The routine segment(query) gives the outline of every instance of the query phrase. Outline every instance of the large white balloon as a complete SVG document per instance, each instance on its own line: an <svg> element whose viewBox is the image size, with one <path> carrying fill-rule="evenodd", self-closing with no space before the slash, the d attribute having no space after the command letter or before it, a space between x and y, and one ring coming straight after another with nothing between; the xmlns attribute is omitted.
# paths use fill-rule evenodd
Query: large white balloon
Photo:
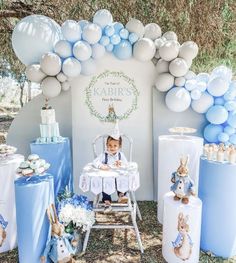
<svg viewBox="0 0 236 263"><path fill-rule="evenodd" d="M181 58L178 58L174 59L174 60L170 62L169 69L170 72L173 76L178 77L184 76L188 71L188 67L186 61L183 59Z"/></svg>
<svg viewBox="0 0 236 263"><path fill-rule="evenodd" d="M111 14L108 10L104 9L100 9L102 10L98 10L95 14L93 18L93 23L98 24L101 28L105 28L105 26L112 24L113 20L113 18Z"/></svg>
<svg viewBox="0 0 236 263"><path fill-rule="evenodd" d="M161 73L165 73L169 72L169 62L166 61L162 59L159 59L157 62L156 67L156 71L159 75Z"/></svg>
<svg viewBox="0 0 236 263"><path fill-rule="evenodd" d="M223 79L224 78L217 77L208 82L208 85L207 90L210 94L214 96L219 97L225 94L229 87L228 82Z"/></svg>
<svg viewBox="0 0 236 263"><path fill-rule="evenodd" d="M81 29L79 23L73 20L66 20L62 25L61 29L64 37L65 37L66 40L73 43L81 39Z"/></svg>
<svg viewBox="0 0 236 263"><path fill-rule="evenodd" d="M61 70L61 60L59 56L57 54L49 52L43 55L41 60L40 63L41 70L46 74L50 76L54 76L58 74Z"/></svg>
<svg viewBox="0 0 236 263"><path fill-rule="evenodd" d="M207 112L210 107L214 104L214 99L209 93L205 92L203 92L199 100L193 100L191 104L192 109L196 112L202 114Z"/></svg>
<svg viewBox="0 0 236 263"><path fill-rule="evenodd" d="M91 23L87 25L86 25L83 30L82 35L83 40L87 41L89 44L93 44L97 43L100 39L102 35L102 32L101 27L96 24Z"/></svg>
<svg viewBox="0 0 236 263"><path fill-rule="evenodd" d="M146 38L142 38L135 43L133 47L133 56L137 59L141 61L147 61L151 60L154 56L156 51L156 48L154 42L150 39Z"/></svg>
<svg viewBox="0 0 236 263"><path fill-rule="evenodd" d="M163 36L166 40L172 40L177 41L178 39L177 34L175 32L171 31L168 31L164 33Z"/></svg>
<svg viewBox="0 0 236 263"><path fill-rule="evenodd" d="M47 77L42 81L41 86L43 95L48 98L52 98L58 96L60 94L61 90L61 85L59 81L54 77Z"/></svg>
<svg viewBox="0 0 236 263"><path fill-rule="evenodd" d="M62 70L65 75L69 77L75 77L79 75L81 71L81 66L80 62L76 59L72 57L68 58L64 61L62 66Z"/></svg>
<svg viewBox="0 0 236 263"><path fill-rule="evenodd" d="M191 98L189 93L185 88L175 87L168 91L168 92L165 99L167 107L172 111L175 112L182 112L189 108L189 107L191 103Z"/></svg>
<svg viewBox="0 0 236 263"><path fill-rule="evenodd" d="M102 45L97 43L93 45L92 48L92 58L97 59L99 59L104 56L105 52L105 47Z"/></svg>
<svg viewBox="0 0 236 263"><path fill-rule="evenodd" d="M79 41L75 43L73 47L73 53L76 58L81 61L83 61L87 60L91 57L92 53L92 51L91 47L87 42L83 41Z"/></svg>
<svg viewBox="0 0 236 263"><path fill-rule="evenodd" d="M62 58L66 58L72 56L72 47L71 43L65 40L62 40L58 41L55 45L54 49L55 53L56 53Z"/></svg>
<svg viewBox="0 0 236 263"><path fill-rule="evenodd" d="M86 75L86 76L93 75L96 71L96 65L95 61L91 58L85 61L81 62L81 74Z"/></svg>
<svg viewBox="0 0 236 263"><path fill-rule="evenodd" d="M126 27L126 29L130 32L136 33L139 37L140 38L142 38L144 35L145 30L144 26L140 20L133 18L131 18L128 22L125 27Z"/></svg>
<svg viewBox="0 0 236 263"><path fill-rule="evenodd" d="M26 71L25 73L27 78L31 81L37 83L41 83L41 82L46 76L46 74L45 73L41 71L40 66L39 64L34 64L30 65L26 67Z"/></svg>
<svg viewBox="0 0 236 263"><path fill-rule="evenodd" d="M191 41L186 41L188 42L184 42L181 46L179 52L179 57L181 57L187 60L191 60L195 58L197 56L198 52L198 46L195 42Z"/></svg>
<svg viewBox="0 0 236 263"><path fill-rule="evenodd" d="M13 49L15 53L18 58L23 64L28 65L34 64L39 62L43 54L52 51L55 43L62 38L61 28L55 21L48 17L41 15L31 15L24 18L18 22L13 31L12 38L12 43Z"/></svg>
<svg viewBox="0 0 236 263"><path fill-rule="evenodd" d="M145 30L144 37L147 38L151 38L149 39L154 40L160 37L161 37L162 32L160 26L158 24L154 23L150 23L145 26Z"/></svg>
<svg viewBox="0 0 236 263"><path fill-rule="evenodd" d="M177 58L179 52L179 48L180 44L176 41L170 40L172 41L166 41L159 49L159 53L162 59L167 60L165 61L170 61L176 58Z"/></svg>
<svg viewBox="0 0 236 263"><path fill-rule="evenodd" d="M158 90L162 92L165 92L172 88L174 84L174 78L171 74L167 73L163 73L159 75L158 75L155 85Z"/></svg>

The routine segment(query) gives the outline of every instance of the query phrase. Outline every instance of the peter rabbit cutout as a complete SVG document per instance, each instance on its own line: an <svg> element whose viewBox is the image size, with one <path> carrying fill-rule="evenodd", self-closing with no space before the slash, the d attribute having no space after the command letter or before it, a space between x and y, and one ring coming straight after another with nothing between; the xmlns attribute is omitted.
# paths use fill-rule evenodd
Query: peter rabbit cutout
<svg viewBox="0 0 236 263"><path fill-rule="evenodd" d="M189 202L189 196L191 195L195 195L194 190L194 184L188 173L189 173L188 166L187 168L188 160L188 155L185 160L182 156L180 159L180 165L177 170L177 171L172 173L171 181L173 184L171 187L171 191L173 191L175 193L174 200L178 201L180 200L183 202L181 203L188 204Z"/></svg>

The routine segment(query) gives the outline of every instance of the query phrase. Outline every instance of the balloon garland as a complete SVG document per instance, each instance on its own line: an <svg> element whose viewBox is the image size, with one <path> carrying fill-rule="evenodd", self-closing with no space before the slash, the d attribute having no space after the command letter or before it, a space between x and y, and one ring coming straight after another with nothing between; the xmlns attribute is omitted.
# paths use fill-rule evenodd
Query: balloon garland
<svg viewBox="0 0 236 263"><path fill-rule="evenodd" d="M51 98L58 96L62 92L70 89L69 79L79 76L80 74L88 76L96 73L96 60L101 59L106 52L113 53L116 58L123 60L133 57L140 61L151 61L154 57L157 61L156 66L157 76L155 86L161 92L167 92L165 99L166 105L172 112L183 112L191 106L194 111L205 115L209 123L204 130L204 138L209 142L219 142L236 144L236 82L232 80L232 71L223 65L214 69L211 74L205 73L196 74L190 70L192 60L198 55L198 47L195 42L189 41L179 44L176 32L170 31L163 33L159 25L155 23L151 23L144 26L141 21L131 18L125 26L119 22L113 22L112 14L107 10L103 9L97 11L92 18L92 22L85 20L78 21L68 20L63 23L61 27L50 18L40 15L33 15L23 18L16 26L13 31L12 40L13 49L21 62L26 65L26 77L33 82L41 83L42 91L46 97Z"/></svg>

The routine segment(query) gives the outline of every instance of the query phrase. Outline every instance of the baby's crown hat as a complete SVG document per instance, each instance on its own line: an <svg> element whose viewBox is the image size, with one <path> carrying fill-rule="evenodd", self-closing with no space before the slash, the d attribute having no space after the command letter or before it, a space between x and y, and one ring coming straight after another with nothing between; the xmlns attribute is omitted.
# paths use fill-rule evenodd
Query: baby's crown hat
<svg viewBox="0 0 236 263"><path fill-rule="evenodd" d="M119 126L119 122L117 119L115 125L113 129L109 134L109 137L110 135L113 139L118 140L119 140L120 136Z"/></svg>

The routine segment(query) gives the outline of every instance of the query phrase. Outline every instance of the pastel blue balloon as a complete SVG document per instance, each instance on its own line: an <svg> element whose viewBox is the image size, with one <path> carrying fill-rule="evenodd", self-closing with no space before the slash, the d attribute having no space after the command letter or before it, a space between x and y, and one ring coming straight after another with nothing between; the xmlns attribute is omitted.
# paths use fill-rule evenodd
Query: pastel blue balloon
<svg viewBox="0 0 236 263"><path fill-rule="evenodd" d="M131 57L132 57L132 46L129 41L125 40L121 40L121 42L119 44L114 46L114 48L113 52L115 56L119 59L123 60L128 59Z"/></svg>
<svg viewBox="0 0 236 263"><path fill-rule="evenodd" d="M234 144L235 146L236 142L236 134L232 134L234 135L231 135L229 139L230 143Z"/></svg>
<svg viewBox="0 0 236 263"><path fill-rule="evenodd" d="M107 25L104 29L104 31L105 35L109 37L113 35L115 33L115 29L113 25Z"/></svg>
<svg viewBox="0 0 236 263"><path fill-rule="evenodd" d="M202 81L198 81L196 85L196 89L200 90L202 92L206 91L207 87L207 83Z"/></svg>
<svg viewBox="0 0 236 263"><path fill-rule="evenodd" d="M114 45L116 45L120 43L121 39L119 35L115 34L110 37L110 42Z"/></svg>
<svg viewBox="0 0 236 263"><path fill-rule="evenodd" d="M212 143L216 143L220 142L218 140L218 136L222 131L223 133L223 127L220 125L209 124L205 127L204 132L204 138L205 138L207 142Z"/></svg>
<svg viewBox="0 0 236 263"><path fill-rule="evenodd" d="M224 105L225 101L223 97L217 97L216 99L215 97L214 104L217 105Z"/></svg>
<svg viewBox="0 0 236 263"><path fill-rule="evenodd" d="M62 33L65 39L72 43L74 43L79 40L81 39L81 35L82 31L80 26L79 23L74 20L66 20L62 25L61 27Z"/></svg>
<svg viewBox="0 0 236 263"><path fill-rule="evenodd" d="M207 73L200 73L196 76L196 80L199 82L203 82L207 83L209 80L210 75Z"/></svg>
<svg viewBox="0 0 236 263"><path fill-rule="evenodd" d="M223 65L216 67L212 72L211 74L211 78L220 77L228 81L230 81L232 77L232 70L229 68Z"/></svg>
<svg viewBox="0 0 236 263"><path fill-rule="evenodd" d="M189 93L191 94L191 98L194 100L199 100L201 96L202 93L201 92L199 89L194 89Z"/></svg>
<svg viewBox="0 0 236 263"><path fill-rule="evenodd" d="M234 100L235 97L234 92L233 92L230 90L228 90L224 95L224 100L229 101Z"/></svg>
<svg viewBox="0 0 236 263"><path fill-rule="evenodd" d="M110 38L107 36L102 36L99 42L101 45L106 46L109 44L110 44Z"/></svg>
<svg viewBox="0 0 236 263"><path fill-rule="evenodd" d="M105 9L100 9L102 10L98 10L95 14L93 18L93 23L98 24L101 28L105 28L106 25L108 25L112 24L113 20L113 18L110 12L111 11L109 11Z"/></svg>
<svg viewBox="0 0 236 263"><path fill-rule="evenodd" d="M230 81L229 90L233 89L231 90L236 90L236 81L232 81L231 83Z"/></svg>
<svg viewBox="0 0 236 263"><path fill-rule="evenodd" d="M90 23L89 21L85 20L81 20L78 22L79 24L82 31L84 27Z"/></svg>
<svg viewBox="0 0 236 263"><path fill-rule="evenodd" d="M228 112L223 106L219 105L215 105L211 107L210 107L206 114L206 117L209 122L213 124L222 124L227 120L228 116Z"/></svg>
<svg viewBox="0 0 236 263"><path fill-rule="evenodd" d="M115 33L118 34L119 34L120 30L124 28L124 25L122 23L118 22L115 22L112 24L115 30Z"/></svg>
<svg viewBox="0 0 236 263"><path fill-rule="evenodd" d="M119 34L121 38L126 40L127 38L128 40L129 35L129 31L128 30L124 28L125 29L121 29L119 33Z"/></svg>
<svg viewBox="0 0 236 263"><path fill-rule="evenodd" d="M189 91L191 91L196 88L197 83L196 79L189 79L191 80L187 80L185 84L185 88Z"/></svg>
<svg viewBox="0 0 236 263"><path fill-rule="evenodd" d="M236 128L236 111L231 111L229 114L228 121L227 119L228 124L234 128Z"/></svg>
<svg viewBox="0 0 236 263"><path fill-rule="evenodd" d="M139 38L137 34L133 32L131 33L130 33L128 38L131 44L133 44L138 41Z"/></svg>
<svg viewBox="0 0 236 263"><path fill-rule="evenodd" d="M221 132L218 136L218 141L224 143L228 141L229 139L229 135L227 133Z"/></svg>
<svg viewBox="0 0 236 263"><path fill-rule="evenodd" d="M225 94L227 91L229 87L228 82L224 81L226 80L220 77L216 77L216 78L210 80L208 83L207 91L212 95L216 97L219 97Z"/></svg>
<svg viewBox="0 0 236 263"><path fill-rule="evenodd" d="M106 46L105 47L108 52L112 52L114 47L114 45L110 43L111 44L109 44Z"/></svg>
<svg viewBox="0 0 236 263"><path fill-rule="evenodd" d="M224 106L228 111L232 111L236 110L236 101L227 101L224 105Z"/></svg>
<svg viewBox="0 0 236 263"><path fill-rule="evenodd" d="M228 134L229 135L231 135L235 133L235 129L232 127L228 125L225 127L224 128L224 132Z"/></svg>

